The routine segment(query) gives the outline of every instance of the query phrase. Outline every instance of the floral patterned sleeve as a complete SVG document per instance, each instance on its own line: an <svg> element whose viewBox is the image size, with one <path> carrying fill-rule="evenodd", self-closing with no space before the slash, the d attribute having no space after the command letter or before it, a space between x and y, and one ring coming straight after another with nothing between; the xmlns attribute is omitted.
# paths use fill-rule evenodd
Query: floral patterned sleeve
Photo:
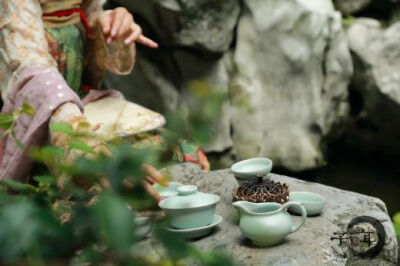
<svg viewBox="0 0 400 266"><path fill-rule="evenodd" d="M48 51L48 45L45 36L42 19L42 10L38 0L0 0L0 88L3 100L9 92L11 86L12 80L21 70L32 65L43 65L51 67L55 67L56 63Z"/></svg>

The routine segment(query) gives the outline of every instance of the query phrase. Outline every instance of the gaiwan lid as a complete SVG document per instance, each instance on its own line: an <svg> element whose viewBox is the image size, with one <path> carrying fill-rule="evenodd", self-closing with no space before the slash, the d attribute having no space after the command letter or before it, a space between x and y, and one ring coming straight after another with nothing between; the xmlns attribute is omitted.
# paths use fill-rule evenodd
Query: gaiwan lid
<svg viewBox="0 0 400 266"><path fill-rule="evenodd" d="M191 185L182 185L177 188L178 195L170 197L161 201L158 205L163 209L187 209L203 207L211 205L217 203L219 200L219 196L212 194L204 193L198 191L197 186Z"/></svg>

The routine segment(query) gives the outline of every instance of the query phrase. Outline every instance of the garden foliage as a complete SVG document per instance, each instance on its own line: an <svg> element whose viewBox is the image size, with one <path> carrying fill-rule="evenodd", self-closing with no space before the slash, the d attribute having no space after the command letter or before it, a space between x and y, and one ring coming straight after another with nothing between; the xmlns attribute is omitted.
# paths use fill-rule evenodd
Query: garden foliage
<svg viewBox="0 0 400 266"><path fill-rule="evenodd" d="M69 140L69 148L85 154L71 164L66 158L66 151L60 147L48 146L31 150L30 154L40 166L34 173L42 172L24 183L10 179L1 181L0 200L0 260L4 263L12 263L36 265L100 265L108 263L112 265L182 265L189 261L202 265L231 265L230 258L218 251L201 252L191 245L164 230L165 218L157 216L152 217L154 228L151 236L158 252L152 253L142 248L140 242L135 239L134 234L136 229L133 220L145 208L156 208L156 201L145 191L142 166L145 162L160 169L172 164L169 147L176 145L177 139L182 137L203 144L210 138L210 128L209 121L218 113L225 95L212 93L206 84L198 83L193 86L193 92L198 96L191 109L198 112L181 111L167 115L169 133L162 133L166 143L164 149L150 147L132 148L131 144L123 139L116 139L108 144L113 156L108 157L102 154L94 156L93 152L82 139L94 136L77 133L66 123L52 125L51 130L67 135ZM26 104L23 109L10 116L0 114L0 127L12 136L15 121L20 115L33 115L34 111ZM43 165L50 165L53 171L47 171Z"/></svg>

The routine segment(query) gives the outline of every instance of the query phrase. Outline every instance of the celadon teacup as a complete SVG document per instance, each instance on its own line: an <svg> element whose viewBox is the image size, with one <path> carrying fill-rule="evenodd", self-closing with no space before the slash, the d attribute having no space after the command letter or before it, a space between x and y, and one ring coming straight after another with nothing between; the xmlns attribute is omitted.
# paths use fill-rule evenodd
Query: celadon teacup
<svg viewBox="0 0 400 266"><path fill-rule="evenodd" d="M243 235L251 240L255 245L264 246L271 246L279 244L285 240L286 236L299 230L303 225L306 219L307 215L305 208L301 204L294 202L289 202L282 205L278 203L255 203L244 201L238 201L233 203L232 205L238 209L240 216L239 226ZM295 206L300 208L302 216L301 222L295 226L290 215L288 214L287 209L292 206Z"/></svg>
<svg viewBox="0 0 400 266"><path fill-rule="evenodd" d="M231 170L234 176L240 181L253 180L260 177L265 180L269 178L269 174L271 171L273 166L273 162L267 158L250 158L252 159L243 160L236 163L231 166Z"/></svg>
<svg viewBox="0 0 400 266"><path fill-rule="evenodd" d="M319 194L311 192L305 191L294 191L289 193L290 200L294 202L297 202L302 204L306 210L308 216L315 216L320 214L323 210L326 202L326 198ZM297 207L294 206L290 208L289 209L290 212L296 214L301 214L301 210Z"/></svg>

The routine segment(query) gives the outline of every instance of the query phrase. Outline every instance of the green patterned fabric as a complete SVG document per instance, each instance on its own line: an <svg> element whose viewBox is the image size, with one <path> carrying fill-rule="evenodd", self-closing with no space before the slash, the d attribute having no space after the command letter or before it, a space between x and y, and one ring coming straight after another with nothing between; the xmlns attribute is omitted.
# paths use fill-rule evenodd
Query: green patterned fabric
<svg viewBox="0 0 400 266"><path fill-rule="evenodd" d="M53 28L46 28L47 36L46 35L49 45L49 49L51 54L57 62L59 71L65 78L68 85L79 95L81 94L81 83L83 70L84 56L84 38L82 33L78 27L74 25L68 26Z"/></svg>

